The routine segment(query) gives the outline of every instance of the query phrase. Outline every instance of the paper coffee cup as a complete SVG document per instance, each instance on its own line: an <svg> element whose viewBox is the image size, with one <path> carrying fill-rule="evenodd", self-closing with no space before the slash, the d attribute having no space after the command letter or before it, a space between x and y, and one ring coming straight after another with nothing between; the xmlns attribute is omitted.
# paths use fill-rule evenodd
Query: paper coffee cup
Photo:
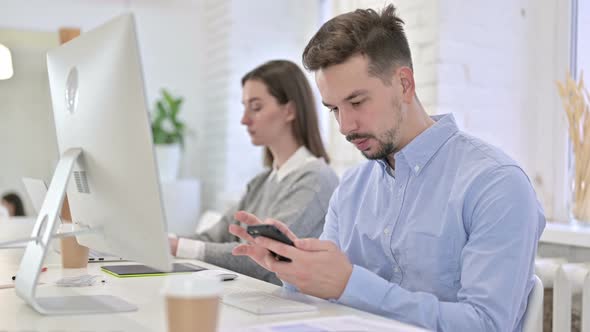
<svg viewBox="0 0 590 332"><path fill-rule="evenodd" d="M219 297L221 296L222 288L221 281L216 278L205 278L188 274L190 275L175 275L166 277L162 291L165 298L168 328L168 332L187 332L192 331L215 332L217 328L219 312Z"/></svg>
<svg viewBox="0 0 590 332"><path fill-rule="evenodd" d="M60 239L62 263L63 268L85 268L88 263L89 250L87 247L80 245L77 241L75 235L70 237L65 237ZM61 223L59 227L58 233L66 233L74 231L74 225L70 223Z"/></svg>

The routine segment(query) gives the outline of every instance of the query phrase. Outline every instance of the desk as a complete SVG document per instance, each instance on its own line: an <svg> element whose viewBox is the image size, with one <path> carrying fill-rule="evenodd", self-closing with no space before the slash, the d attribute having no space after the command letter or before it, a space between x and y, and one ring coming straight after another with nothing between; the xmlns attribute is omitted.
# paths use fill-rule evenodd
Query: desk
<svg viewBox="0 0 590 332"><path fill-rule="evenodd" d="M40 315L23 302L16 294L14 289L0 289L0 331L86 331L90 332L107 331L166 331L166 322L164 301L159 292L163 284L164 277L117 278L99 271L101 264L91 262L86 269L62 269L59 264L47 264L48 271L41 274L40 281L48 283L37 287L38 296L111 294L118 296L138 306L140 310L130 313L120 313L108 315L46 316ZM259 316L225 305L221 304L220 329L231 329L266 323L334 316L353 315L379 320L386 319L348 307L313 298L312 300L319 308L318 312ZM80 288L62 288L54 286L53 282L61 277L85 274L102 274L107 282L103 284ZM18 256L22 254L22 249L0 250L0 284L6 284L18 268ZM236 280L222 283L226 286L246 287L269 292L281 292L280 287L245 276L241 274ZM400 327L407 331L416 331L420 330L399 322ZM190 261L206 267L215 267L209 264ZM52 263L56 261L55 257L51 258ZM105 263L106 266L114 263Z"/></svg>

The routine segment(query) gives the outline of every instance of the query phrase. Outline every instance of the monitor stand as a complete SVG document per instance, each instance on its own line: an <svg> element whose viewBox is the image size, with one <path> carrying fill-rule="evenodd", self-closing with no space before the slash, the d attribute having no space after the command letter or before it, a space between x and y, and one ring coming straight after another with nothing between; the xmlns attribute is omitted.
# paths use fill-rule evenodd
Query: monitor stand
<svg viewBox="0 0 590 332"><path fill-rule="evenodd" d="M16 293L20 297L39 313L47 315L84 314L101 313L128 312L137 310L137 306L116 297L108 295L78 296L36 297L36 288L43 263L50 248L50 242L56 235L58 227L58 215L62 206L69 178L74 166L82 155L82 149L74 148L66 151L61 157L58 163L32 232L31 238L35 239L28 243L17 274L16 285Z"/></svg>

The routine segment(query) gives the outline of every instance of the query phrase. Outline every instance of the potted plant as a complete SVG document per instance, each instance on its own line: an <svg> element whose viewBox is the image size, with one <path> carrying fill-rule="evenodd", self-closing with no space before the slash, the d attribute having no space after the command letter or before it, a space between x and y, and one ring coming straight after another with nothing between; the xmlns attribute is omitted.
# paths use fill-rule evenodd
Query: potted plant
<svg viewBox="0 0 590 332"><path fill-rule="evenodd" d="M178 117L183 101L183 97L176 97L170 94L166 89L161 89L162 96L156 102L152 120L152 131L155 148L156 157L158 164L160 179L167 182L175 180L177 177L181 160L182 151L184 147L184 139L187 129L185 123Z"/></svg>

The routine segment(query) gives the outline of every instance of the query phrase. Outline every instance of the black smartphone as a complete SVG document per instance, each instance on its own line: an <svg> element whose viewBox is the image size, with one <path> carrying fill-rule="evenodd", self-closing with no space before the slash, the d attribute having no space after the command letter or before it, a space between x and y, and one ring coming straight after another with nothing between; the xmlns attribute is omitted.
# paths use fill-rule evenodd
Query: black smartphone
<svg viewBox="0 0 590 332"><path fill-rule="evenodd" d="M279 230L276 226L268 224L258 225L248 226L246 230L252 237L263 236L280 242L294 247L294 243L283 233ZM270 251L271 255L276 259L280 261L291 262L289 258L279 255L272 251Z"/></svg>

